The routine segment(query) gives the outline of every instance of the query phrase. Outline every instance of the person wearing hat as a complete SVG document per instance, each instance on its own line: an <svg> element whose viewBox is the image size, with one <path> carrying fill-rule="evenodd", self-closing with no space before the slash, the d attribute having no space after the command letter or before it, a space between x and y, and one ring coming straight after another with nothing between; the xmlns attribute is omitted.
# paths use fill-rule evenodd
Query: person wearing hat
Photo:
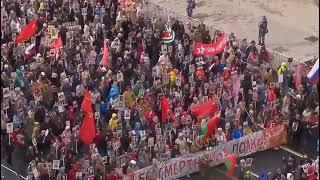
<svg viewBox="0 0 320 180"><path fill-rule="evenodd" d="M278 69L278 76L282 75L283 73L287 73L287 69L286 62L282 62L280 67Z"/></svg>
<svg viewBox="0 0 320 180"><path fill-rule="evenodd" d="M127 85L126 90L123 94L123 96L124 102L126 106L131 107L135 104L135 94L132 92L131 87L132 86L128 86Z"/></svg>
<svg viewBox="0 0 320 180"><path fill-rule="evenodd" d="M175 141L175 142L179 147L179 151L180 149L181 154L185 154L187 149L187 143L186 139L183 134L183 133L180 132L178 135L178 137Z"/></svg>
<svg viewBox="0 0 320 180"><path fill-rule="evenodd" d="M245 55L245 60L247 60L250 54L250 53L257 54L258 54L258 51L256 47L256 43L253 39L250 43L250 46L247 47L245 52L246 56Z"/></svg>
<svg viewBox="0 0 320 180"><path fill-rule="evenodd" d="M219 127L217 130L217 134L215 136L216 142L219 144L217 145L223 144L227 141L225 133L224 133L222 128Z"/></svg>
<svg viewBox="0 0 320 180"><path fill-rule="evenodd" d="M116 113L113 113L112 116L109 121L109 128L113 130L117 127L118 123L118 121L119 121Z"/></svg>
<svg viewBox="0 0 320 180"><path fill-rule="evenodd" d="M277 73L279 81L280 87L286 94L287 90L289 82L289 71L285 62L282 62L280 67L278 69Z"/></svg>
<svg viewBox="0 0 320 180"><path fill-rule="evenodd" d="M237 128L236 126L232 132L232 139L235 140L233 139L238 139L242 137L243 137L243 131L241 126L237 126Z"/></svg>

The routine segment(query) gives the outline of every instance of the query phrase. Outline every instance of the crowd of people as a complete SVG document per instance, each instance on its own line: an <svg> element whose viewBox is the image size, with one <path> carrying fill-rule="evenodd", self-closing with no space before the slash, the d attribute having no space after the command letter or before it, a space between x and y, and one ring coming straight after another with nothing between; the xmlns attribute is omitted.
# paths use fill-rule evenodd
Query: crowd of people
<svg viewBox="0 0 320 180"><path fill-rule="evenodd" d="M229 35L227 45L224 51L212 57L196 57L192 55L194 42L213 43L223 34L218 31L211 37L205 25L193 26L189 23L172 18L166 21L158 17L146 17L143 2L132 2L77 0L19 1L1 0L1 95L2 99L1 122L1 142L4 147L7 163L12 165L12 155L18 149L23 151L25 160L28 164L28 179L93 179L118 179L124 175L155 163L159 163L171 158L199 151L281 124L285 124L289 135L282 139L297 148L306 148L301 145L306 137L316 142L317 138L312 131L317 131L319 112L319 100L318 83L309 83L306 72L302 71L300 81L284 63L277 69L272 69L270 56L263 43L261 48L256 47L255 40L248 43L246 39L238 42L233 34ZM201 121L191 111L191 106L211 100L218 106L220 121L214 134L204 143L200 143ZM85 115L81 107L86 91L90 93L95 124L96 136L93 143L89 145L85 144L79 139L78 132ZM37 19L35 36L21 43L14 43L24 26L33 20ZM167 117L162 117L160 101L165 96L169 103L169 111ZM175 34L174 40L167 44L162 37L169 26ZM49 45L59 40L63 41L61 47L55 48ZM13 131L8 130L10 123L13 123ZM58 166L54 160L60 160ZM35 51L30 52L29 46ZM155 141L149 142L150 137Z"/></svg>

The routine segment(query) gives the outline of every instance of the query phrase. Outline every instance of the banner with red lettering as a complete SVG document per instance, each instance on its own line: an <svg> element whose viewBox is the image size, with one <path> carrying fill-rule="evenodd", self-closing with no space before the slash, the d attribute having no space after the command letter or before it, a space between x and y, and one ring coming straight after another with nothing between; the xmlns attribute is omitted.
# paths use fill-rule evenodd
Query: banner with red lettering
<svg viewBox="0 0 320 180"><path fill-rule="evenodd" d="M194 55L198 56L202 55L207 56L212 56L217 54L223 51L225 48L227 44L227 39L225 35L226 34L222 34L217 40L214 44L209 44L195 43L193 53Z"/></svg>
<svg viewBox="0 0 320 180"><path fill-rule="evenodd" d="M124 177L124 180L137 180L158 179L162 180L166 179L174 179L199 171L199 166L201 158L206 154L208 154L211 161L210 166L216 166L223 163L225 159L228 155L233 153L240 157L246 156L257 152L269 149L274 147L273 139L276 139L284 133L285 129L283 125L281 125L271 129L259 131L236 140L233 140L221 145L213 147L211 150L199 152L182 156L177 158L170 159L164 162L160 165L149 166L147 167L131 173ZM271 130L274 134L270 134Z"/></svg>

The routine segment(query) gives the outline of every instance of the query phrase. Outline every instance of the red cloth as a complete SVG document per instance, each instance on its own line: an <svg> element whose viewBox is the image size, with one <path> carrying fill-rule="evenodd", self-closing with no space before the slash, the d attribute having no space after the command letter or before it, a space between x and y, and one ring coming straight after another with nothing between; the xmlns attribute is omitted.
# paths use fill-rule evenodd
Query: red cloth
<svg viewBox="0 0 320 180"><path fill-rule="evenodd" d="M154 129L156 124L153 120L153 119L155 116L155 112L151 111L146 111L145 113L145 117L146 119L149 123L152 129Z"/></svg>
<svg viewBox="0 0 320 180"><path fill-rule="evenodd" d="M194 48L193 54L197 56L201 55L208 56L212 56L218 54L224 50L226 48L227 44L227 39L225 35L226 34L222 34L217 40L215 43L211 44L209 44L195 43Z"/></svg>
<svg viewBox="0 0 320 180"><path fill-rule="evenodd" d="M13 132L10 137L11 137L12 144L16 146L18 146L22 145L18 139L18 135L22 135L22 131L20 130L16 131L13 131Z"/></svg>
<svg viewBox="0 0 320 180"><path fill-rule="evenodd" d="M207 139L215 133L215 130L220 120L220 114L216 115L209 120L206 125L208 130L204 137L203 139L202 137L201 144L205 143Z"/></svg>
<svg viewBox="0 0 320 180"><path fill-rule="evenodd" d="M94 121L93 116L92 107L92 103L89 91L87 89L85 93L85 94L81 107L85 112L85 117L79 130L79 137L82 142L86 144L91 144L96 136L96 130Z"/></svg>
<svg viewBox="0 0 320 180"><path fill-rule="evenodd" d="M273 120L270 120L268 123L267 121L266 128L269 128L267 129L275 127L280 123L277 123ZM273 125L273 123L274 123L274 124Z"/></svg>
<svg viewBox="0 0 320 180"><path fill-rule="evenodd" d="M235 174L234 173L236 166L236 156L237 155L233 154L227 157L227 162L228 160L231 166L231 170L227 171L227 176L231 177Z"/></svg>
<svg viewBox="0 0 320 180"><path fill-rule="evenodd" d="M68 110L70 121L70 126L71 124L71 128L74 122L75 113L73 107L74 106L69 106Z"/></svg>
<svg viewBox="0 0 320 180"><path fill-rule="evenodd" d="M25 28L20 32L19 36L15 41L16 44L21 43L25 41L34 35L36 32L37 26L36 28L37 20L38 19L34 19L30 21L29 24L27 24Z"/></svg>
<svg viewBox="0 0 320 180"><path fill-rule="evenodd" d="M96 136L96 130L94 121L92 112L87 112L89 113L86 113L85 117L79 130L79 137L82 142L88 145L91 144Z"/></svg>
<svg viewBox="0 0 320 180"><path fill-rule="evenodd" d="M313 125L317 125L319 122L319 116L317 115L312 115L309 120L309 122Z"/></svg>
<svg viewBox="0 0 320 180"><path fill-rule="evenodd" d="M224 70L222 74L221 75L221 76L224 82L225 81L229 80L231 74L229 70L225 69L227 70Z"/></svg>
<svg viewBox="0 0 320 180"><path fill-rule="evenodd" d="M73 168L69 170L67 178L69 180L76 180L76 176L77 170L76 168Z"/></svg>
<svg viewBox="0 0 320 180"><path fill-rule="evenodd" d="M152 111L146 111L145 113L145 117L147 121L151 122L154 117L155 117L155 113Z"/></svg>
<svg viewBox="0 0 320 180"><path fill-rule="evenodd" d="M191 111L197 118L201 118L201 117L215 113L218 110L216 104L211 100L203 103L197 104L191 106Z"/></svg>
<svg viewBox="0 0 320 180"><path fill-rule="evenodd" d="M165 122L168 116L168 112L170 107L169 104L169 103L165 96L162 96L161 105L162 117L162 121Z"/></svg>
<svg viewBox="0 0 320 180"><path fill-rule="evenodd" d="M63 47L63 45L62 40L60 35L57 40L51 44L50 48L53 49L57 50L56 51L61 48Z"/></svg>
<svg viewBox="0 0 320 180"><path fill-rule="evenodd" d="M119 180L121 179L117 176L113 174L107 174L106 177L107 180Z"/></svg>
<svg viewBox="0 0 320 180"><path fill-rule="evenodd" d="M313 174L314 175L311 175L307 178L310 178L307 180L317 180L317 176Z"/></svg>
<svg viewBox="0 0 320 180"><path fill-rule="evenodd" d="M81 105L81 109L87 113L90 112L92 113L92 103L90 94L88 90L88 88L85 93L84 98Z"/></svg>
<svg viewBox="0 0 320 180"><path fill-rule="evenodd" d="M274 88L270 89L268 96L268 101L270 102L274 102L276 100L275 91L274 93Z"/></svg>
<svg viewBox="0 0 320 180"><path fill-rule="evenodd" d="M108 64L108 48L106 43L104 43L103 57L101 63L102 66L106 67Z"/></svg>

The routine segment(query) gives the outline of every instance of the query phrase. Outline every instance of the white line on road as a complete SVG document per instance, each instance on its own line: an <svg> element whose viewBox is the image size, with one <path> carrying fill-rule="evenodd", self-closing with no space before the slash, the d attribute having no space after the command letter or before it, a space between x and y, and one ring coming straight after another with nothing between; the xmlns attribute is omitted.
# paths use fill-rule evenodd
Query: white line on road
<svg viewBox="0 0 320 180"><path fill-rule="evenodd" d="M18 173L6 166L2 164L0 165L9 171L24 179L26 180L26 178L21 175L18 175Z"/></svg>
<svg viewBox="0 0 320 180"><path fill-rule="evenodd" d="M280 146L280 148L288 152L297 156L301 158L305 158L304 155L293 150L283 146ZM315 160L310 158L308 159L311 159L313 161Z"/></svg>

